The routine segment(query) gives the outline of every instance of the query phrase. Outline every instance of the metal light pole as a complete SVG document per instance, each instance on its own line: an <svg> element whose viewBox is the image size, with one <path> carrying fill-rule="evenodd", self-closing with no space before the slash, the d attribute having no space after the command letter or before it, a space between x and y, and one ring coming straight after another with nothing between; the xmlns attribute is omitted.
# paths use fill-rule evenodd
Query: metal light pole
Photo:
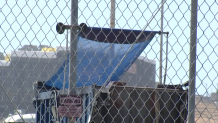
<svg viewBox="0 0 218 123"><path fill-rule="evenodd" d="M76 89L77 72L77 28L73 28L73 25L78 25L78 0L71 0L71 24L72 28L71 26L70 39L70 50L69 61L70 65L69 74L69 87L68 94L72 94L76 95L77 94ZM74 123L75 117L69 117L68 119L70 123Z"/></svg>
<svg viewBox="0 0 218 123"><path fill-rule="evenodd" d="M69 60L70 64L69 75L70 73L69 78L69 87L68 94L76 94L74 95L78 94L76 92L76 83L77 67L76 69L77 63L76 64L77 60L77 28L74 28L73 25L78 25L78 0L71 0L71 24L72 28L71 26L70 39L70 51Z"/></svg>
<svg viewBox="0 0 218 123"><path fill-rule="evenodd" d="M194 123L195 121L195 84L196 66L196 50L197 32L197 10L198 0L192 0L191 3L191 19L190 36L190 53L189 70L189 87L188 98L189 96L188 105L188 123Z"/></svg>
<svg viewBox="0 0 218 123"><path fill-rule="evenodd" d="M160 55L159 68L159 83L162 84L162 53L163 47L162 49L163 45L163 33L161 33L160 36ZM161 26L160 24L161 28L161 32L163 32L163 13L164 5L162 5L161 12ZM163 0L162 1L161 3L163 4Z"/></svg>
<svg viewBox="0 0 218 123"><path fill-rule="evenodd" d="M110 28L115 28L115 0L111 0L111 8L110 21Z"/></svg>
<svg viewBox="0 0 218 123"><path fill-rule="evenodd" d="M66 43L66 53L65 51L66 55L65 63L64 70L64 76L63 89L63 94L66 94L65 89L66 80L70 78L69 77L67 78L66 79L67 71L67 67L68 53L69 55L68 50L68 31L67 29Z"/></svg>
<svg viewBox="0 0 218 123"><path fill-rule="evenodd" d="M111 0L111 5L110 18L110 27L111 29L115 28L115 0ZM110 52L109 59L112 60L110 59L114 57L114 44L110 44Z"/></svg>
<svg viewBox="0 0 218 123"><path fill-rule="evenodd" d="M68 95L77 95L76 89L77 71L77 37L78 33L77 30L79 29L83 30L84 27L86 27L86 25L82 24L79 26L78 25L78 0L72 0L71 3L71 25L65 25L62 23L58 23L56 27L56 29L59 34L63 34L65 29L70 29L70 46L69 63L69 84ZM68 118L69 123L74 123L75 121L75 117L73 116L69 117ZM65 64L64 73L65 71L64 80L64 86L63 86L65 89L66 71L66 62L65 60ZM68 31L67 33L67 44L68 42ZM68 50L68 49L69 48L65 49ZM68 43L67 46L68 48ZM64 88L63 90L65 90Z"/></svg>

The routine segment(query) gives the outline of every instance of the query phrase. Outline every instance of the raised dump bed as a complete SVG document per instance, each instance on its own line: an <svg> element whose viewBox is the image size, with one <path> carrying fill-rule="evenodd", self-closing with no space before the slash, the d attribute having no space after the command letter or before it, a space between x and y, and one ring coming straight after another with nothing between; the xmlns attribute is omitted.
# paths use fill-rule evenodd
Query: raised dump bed
<svg viewBox="0 0 218 123"><path fill-rule="evenodd" d="M109 91L110 93L108 98L107 94L101 93L99 98L96 100L99 102L98 105L95 105L92 112L92 122L98 123L104 121L105 123L109 123L113 122L118 123L122 122L129 123L135 122L136 123L141 123L143 122L150 123L154 122L159 123L164 123L162 122L170 123L172 122L177 123L181 123L186 121L187 113L187 100L188 92L180 88L176 89L160 88L146 88L118 86L112 86Z"/></svg>

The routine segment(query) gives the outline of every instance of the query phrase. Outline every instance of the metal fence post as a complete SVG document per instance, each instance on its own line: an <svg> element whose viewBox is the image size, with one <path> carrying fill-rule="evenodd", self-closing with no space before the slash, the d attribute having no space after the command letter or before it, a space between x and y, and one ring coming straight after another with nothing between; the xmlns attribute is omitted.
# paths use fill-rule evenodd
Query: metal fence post
<svg viewBox="0 0 218 123"><path fill-rule="evenodd" d="M74 95L78 94L76 92L76 84L77 72L76 74L77 70L77 29L72 27L71 30L70 37L70 57L69 62L70 60L69 79L69 91L68 93L70 94L74 94ZM78 25L78 0L71 0L71 24L72 26L74 25ZM72 116L69 120L70 123L74 123L74 117Z"/></svg>
<svg viewBox="0 0 218 123"><path fill-rule="evenodd" d="M69 89L69 94L76 94L76 68L77 64L76 66L77 52L77 29L72 27L71 31L70 38L70 70L69 74L70 72ZM74 26L72 25L77 25L78 23L78 0L72 0L71 3L71 25Z"/></svg>
<svg viewBox="0 0 218 123"><path fill-rule="evenodd" d="M160 58L159 62L160 60L159 66L160 64L159 69L159 83L162 84L162 62L163 62L162 58L163 46L163 34L161 33L160 35ZM161 28L161 32L162 32L163 32L163 19L164 15L163 14L164 9L163 6L164 8L164 4L161 8L161 26L160 24ZM161 4L162 2L162 5L164 1L162 0Z"/></svg>
<svg viewBox="0 0 218 123"><path fill-rule="evenodd" d="M191 19L190 36L190 53L189 70L189 93L188 110L188 123L194 123L195 121L195 84L196 66L196 50L197 32L197 9L198 1L196 0L192 0L191 3Z"/></svg>
<svg viewBox="0 0 218 123"><path fill-rule="evenodd" d="M115 28L115 0L111 0L111 9L110 22L110 28Z"/></svg>

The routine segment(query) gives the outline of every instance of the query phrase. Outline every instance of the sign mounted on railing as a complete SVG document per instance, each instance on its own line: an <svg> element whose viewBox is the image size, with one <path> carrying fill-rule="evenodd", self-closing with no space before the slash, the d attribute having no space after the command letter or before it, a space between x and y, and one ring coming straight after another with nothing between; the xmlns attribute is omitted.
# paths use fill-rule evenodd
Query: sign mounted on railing
<svg viewBox="0 0 218 123"><path fill-rule="evenodd" d="M60 95L59 99L59 103L58 112L59 116L72 117L80 117L82 113L82 107L83 101L81 97L77 95Z"/></svg>

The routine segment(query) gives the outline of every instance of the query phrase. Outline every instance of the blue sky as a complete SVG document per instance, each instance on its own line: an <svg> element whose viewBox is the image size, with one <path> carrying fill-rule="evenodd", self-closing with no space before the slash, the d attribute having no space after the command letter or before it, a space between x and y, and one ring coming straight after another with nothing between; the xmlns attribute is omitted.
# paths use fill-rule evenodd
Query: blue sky
<svg viewBox="0 0 218 123"><path fill-rule="evenodd" d="M65 35L58 35L56 32L55 27L58 22L66 24L70 24L70 1L52 0L28 1L23 0L15 1L14 0L6 1L2 0L0 6L1 9L0 14L0 52L10 52L11 50L15 50L21 47L22 45L31 44L35 45L44 44L53 46L53 47L66 44ZM181 83L188 80L189 58L190 16L190 1L188 0L180 1L168 0L164 6L164 31L169 31L168 71L166 83L175 84ZM218 2L210 1L198 0L199 5L198 16L198 31L197 35L198 40L197 45L197 69L196 83L197 93L206 95L206 92L211 93L209 92L214 91L217 85L218 65L217 61L218 59L218 44L217 40L218 30L217 32L218 27L217 23L218 19ZM116 0L116 23L115 28L134 29L140 30L144 27L155 12L160 4L160 0ZM110 23L110 4L109 0L79 0L79 14L78 23L85 23L89 26L102 27L108 28ZM158 81L159 55L159 46L160 38L158 34L142 54L143 55L151 59L155 59L157 71L156 81ZM156 17L155 17L146 30L160 31L160 11ZM165 36L164 38L163 65L165 65Z"/></svg>

